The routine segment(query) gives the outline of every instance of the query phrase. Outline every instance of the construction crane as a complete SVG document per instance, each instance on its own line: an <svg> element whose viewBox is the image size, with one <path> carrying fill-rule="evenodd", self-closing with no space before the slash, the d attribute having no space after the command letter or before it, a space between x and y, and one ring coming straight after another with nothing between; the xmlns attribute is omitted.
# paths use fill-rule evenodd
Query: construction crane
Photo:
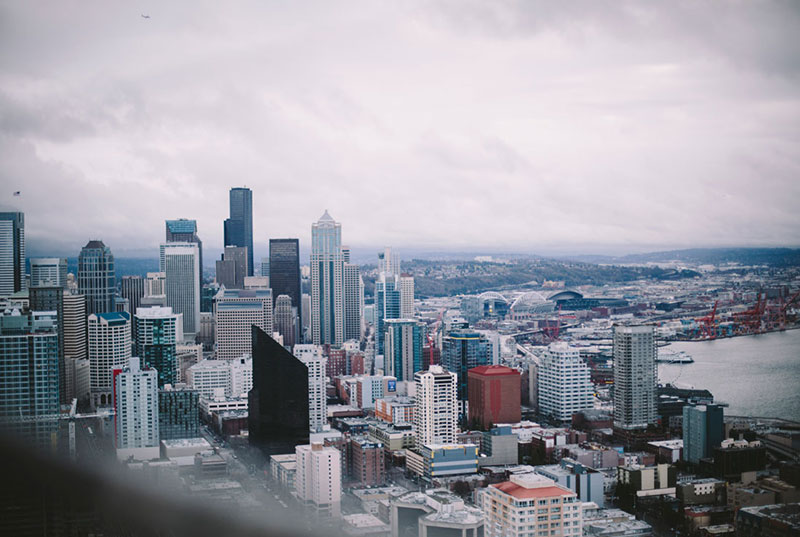
<svg viewBox="0 0 800 537"><path fill-rule="evenodd" d="M717 309L718 305L718 301L715 301L714 305L710 314L701 318L695 320L701 324L702 334L705 338L712 339L716 339L716 329L715 322Z"/></svg>
<svg viewBox="0 0 800 537"><path fill-rule="evenodd" d="M786 312L789 307L800 298L800 291L798 291L787 301L785 301L780 309L779 315L779 327L781 331L785 329L786 316Z"/></svg>
<svg viewBox="0 0 800 537"><path fill-rule="evenodd" d="M70 457L75 461L76 455L75 421L81 419L89 419L98 418L105 419L115 415L114 409L102 409L93 413L81 414L77 414L76 410L77 404L77 399L72 399L69 412L68 413L48 414L32 416L23 416L21 408L19 416L3 418L5 421L13 423L26 423L49 422L63 420L68 420L69 438L69 447Z"/></svg>

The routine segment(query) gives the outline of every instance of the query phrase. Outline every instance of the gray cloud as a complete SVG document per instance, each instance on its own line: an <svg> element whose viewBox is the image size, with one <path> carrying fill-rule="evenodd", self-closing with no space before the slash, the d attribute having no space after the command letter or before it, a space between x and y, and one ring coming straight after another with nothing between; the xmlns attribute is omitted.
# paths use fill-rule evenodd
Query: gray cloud
<svg viewBox="0 0 800 537"><path fill-rule="evenodd" d="M800 230L795 208L800 200L800 110L797 85L800 12L794 2L568 3L474 2L330 4L258 3L221 7L215 3L144 3L135 7L97 3L0 6L0 159L0 205L26 210L29 243L77 248L90 237L101 237L115 249L156 249L166 217L197 218L206 245L220 247L229 187L245 184L254 189L255 240L263 245L270 236L299 236L307 245L311 223L327 208L343 225L345 241L355 246L388 244L440 248L499 248L534 251L708 245L796 245Z"/></svg>

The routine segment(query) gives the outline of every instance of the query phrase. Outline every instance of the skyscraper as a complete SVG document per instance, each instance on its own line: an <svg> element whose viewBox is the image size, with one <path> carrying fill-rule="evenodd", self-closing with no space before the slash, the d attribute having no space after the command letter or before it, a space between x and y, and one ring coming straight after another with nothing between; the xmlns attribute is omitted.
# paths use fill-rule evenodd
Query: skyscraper
<svg viewBox="0 0 800 537"><path fill-rule="evenodd" d="M425 368L423 356L423 344L425 339L426 329L426 324L412 319L387 319L385 323L385 349L384 361L386 374L395 377L399 381L412 381L416 372Z"/></svg>
<svg viewBox="0 0 800 537"><path fill-rule="evenodd" d="M294 346L297 340L297 329L298 331L296 310L292 305L292 300L288 295L282 294L277 297L276 301L274 317L274 329L278 331L282 336L284 346L290 348Z"/></svg>
<svg viewBox="0 0 800 537"><path fill-rule="evenodd" d="M162 387L166 384L175 384L177 380L177 372L176 349L177 343L183 341L183 326L181 314L174 314L171 307L157 307L138 308L134 316L135 336L135 354L142 362L142 366L154 368L157 372L158 387Z"/></svg>
<svg viewBox="0 0 800 537"><path fill-rule="evenodd" d="M424 445L437 444L454 444L456 440L457 426L457 375L452 372L446 371L440 366L432 366L426 371L418 371L414 376L416 387L416 405L414 419L417 449Z"/></svg>
<svg viewBox="0 0 800 537"><path fill-rule="evenodd" d="M378 274L387 273L396 276L400 275L400 264L399 259L396 255L392 253L392 247L385 247L383 251L378 253Z"/></svg>
<svg viewBox="0 0 800 537"><path fill-rule="evenodd" d="M248 255L247 248L236 246L226 246L221 260L216 261L216 280L218 284L224 286L229 289L243 289L245 278L247 275L247 269Z"/></svg>
<svg viewBox="0 0 800 537"><path fill-rule="evenodd" d="M24 228L24 212L0 212L0 296L8 296L25 288L25 251Z"/></svg>
<svg viewBox="0 0 800 537"><path fill-rule="evenodd" d="M140 276L123 276L121 280L121 293L122 298L127 299L129 304L129 310L132 316L135 314L137 310L141 305L141 301L145 294L145 280Z"/></svg>
<svg viewBox="0 0 800 537"><path fill-rule="evenodd" d="M233 360L252 351L252 332L251 327L255 326L269 334L273 334L273 306L271 290L253 290L221 289L216 296L214 303L216 358L222 360Z"/></svg>
<svg viewBox="0 0 800 537"><path fill-rule="evenodd" d="M114 378L114 387L116 410L116 442L117 456L121 461L132 457L138 460L147 460L159 457L159 409L156 371L148 368L140 369L139 358L133 357L130 361Z"/></svg>
<svg viewBox="0 0 800 537"><path fill-rule="evenodd" d="M77 389L77 380L74 373L79 364L83 364L87 357L87 327L86 300L84 295L68 292L64 292L62 299L63 303L62 308L63 316L59 321L62 327L63 337L61 344L63 351L65 366L65 380L64 397L67 402L78 396Z"/></svg>
<svg viewBox="0 0 800 537"><path fill-rule="evenodd" d="M59 380L60 392L59 397L62 404L68 403L66 389L66 369L65 365L63 343L64 339L63 326L63 301L64 291L62 287L56 286L44 287L46 286L33 286L29 288L29 305L31 311L40 312L56 312L56 324L58 336L58 345L59 349L58 356Z"/></svg>
<svg viewBox="0 0 800 537"><path fill-rule="evenodd" d="M307 367L308 373L309 428L311 432L322 432L327 421L326 367L326 359L323 355L319 346L311 344L294 345L293 354Z"/></svg>
<svg viewBox="0 0 800 537"><path fill-rule="evenodd" d="M90 361L91 395L93 407L112 406L112 374L115 369L121 369L128 366L131 355L131 340L130 317L128 313L122 312L92 313L87 318L88 334L88 357Z"/></svg>
<svg viewBox="0 0 800 537"><path fill-rule="evenodd" d="M390 273L381 273L375 283L375 306L374 310L375 320L375 332L376 350L377 354L385 354L384 344L385 334L385 321L389 319L396 319L400 318L401 306L401 295L399 287L398 277Z"/></svg>
<svg viewBox="0 0 800 537"><path fill-rule="evenodd" d="M400 317L406 319L415 317L414 294L414 278L408 274L404 273L399 276L400 306Z"/></svg>
<svg viewBox="0 0 800 537"><path fill-rule="evenodd" d="M285 295L289 296L291 300L291 305L295 308L298 319L297 324L299 328L302 315L302 303L301 280L299 256L299 239L286 238L288 239L269 239L269 260L268 265L270 286L274 296Z"/></svg>
<svg viewBox="0 0 800 537"><path fill-rule="evenodd" d="M657 417L657 365L656 361L657 349L653 326L614 326L614 426L623 430L644 429L650 424L656 423Z"/></svg>
<svg viewBox="0 0 800 537"><path fill-rule="evenodd" d="M230 217L224 221L224 246L239 246L247 248L247 276L253 276L253 234L252 211L252 191L248 188L239 187L230 189L229 198Z"/></svg>
<svg viewBox="0 0 800 537"><path fill-rule="evenodd" d="M295 488L299 502L317 518L339 517L341 513L342 474L341 453L336 447L324 446L320 443L314 443L309 445L299 445L295 447L296 461Z"/></svg>
<svg viewBox="0 0 800 537"><path fill-rule="evenodd" d="M335 222L326 210L322 217L312 225L311 278L311 328L312 342L317 345L326 344L340 345L344 339L344 301L343 278L344 258L341 247L341 224Z"/></svg>
<svg viewBox="0 0 800 537"><path fill-rule="evenodd" d="M190 242L198 244L200 275L201 283L203 278L203 251L202 242L197 234L197 225L196 220L182 219L174 220L166 220L166 231L165 242ZM135 309L130 310L135 312Z"/></svg>
<svg viewBox="0 0 800 537"><path fill-rule="evenodd" d="M30 258L30 269L31 273L30 284L31 287L58 287L67 288L67 258Z"/></svg>
<svg viewBox="0 0 800 537"><path fill-rule="evenodd" d="M183 331L185 337L193 339L199 330L200 304L201 299L200 294L199 252L196 243L167 243L161 245L162 255L164 262L166 305L172 308L174 313L183 315Z"/></svg>
<svg viewBox="0 0 800 537"><path fill-rule="evenodd" d="M539 413L546 416L550 416L560 422L570 422L574 413L593 408L593 394L594 390L588 366L580 356L578 349L570 346L562 341L550 344L542 356L541 361L537 369L537 392Z"/></svg>
<svg viewBox="0 0 800 537"><path fill-rule="evenodd" d="M114 256L109 248L100 240L90 240L83 248L80 253L78 263L78 282L79 292L86 296L87 314L110 312L114 311L114 299L116 292L116 286Z"/></svg>
<svg viewBox="0 0 800 537"><path fill-rule="evenodd" d="M442 340L441 363L448 370L458 374L458 387L457 394L461 416L466 415L466 403L468 399L468 370L480 366L491 364L491 345L484 335L470 330L453 330Z"/></svg>
<svg viewBox="0 0 800 537"><path fill-rule="evenodd" d="M253 386L248 395L248 419L249 439L251 443L263 449L267 455L291 452L297 445L307 444L309 440L309 379L307 366L262 330L254 326L252 330Z"/></svg>
<svg viewBox="0 0 800 537"><path fill-rule="evenodd" d="M361 306L361 297L362 283L359 265L348 263L344 263L343 268L344 312L344 340L360 340L361 336L361 319L362 315Z"/></svg>
<svg viewBox="0 0 800 537"><path fill-rule="evenodd" d="M724 438L723 406L710 404L708 405L687 405L683 407L683 459L697 465L702 458L712 457L714 448L719 446Z"/></svg>

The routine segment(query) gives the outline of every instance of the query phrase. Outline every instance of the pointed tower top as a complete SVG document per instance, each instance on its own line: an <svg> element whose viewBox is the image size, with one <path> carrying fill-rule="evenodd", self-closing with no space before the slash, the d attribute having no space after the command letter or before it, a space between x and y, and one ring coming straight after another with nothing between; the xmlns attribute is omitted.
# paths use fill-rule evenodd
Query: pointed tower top
<svg viewBox="0 0 800 537"><path fill-rule="evenodd" d="M331 217L326 209L324 213L319 220L319 222L334 222L334 219Z"/></svg>

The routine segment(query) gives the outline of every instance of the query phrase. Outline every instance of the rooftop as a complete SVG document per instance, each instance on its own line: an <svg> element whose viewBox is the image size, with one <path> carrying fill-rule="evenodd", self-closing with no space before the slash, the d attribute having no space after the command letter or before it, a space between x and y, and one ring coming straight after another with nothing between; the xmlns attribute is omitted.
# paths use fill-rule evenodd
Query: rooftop
<svg viewBox="0 0 800 537"><path fill-rule="evenodd" d="M497 365L488 365L484 366L479 366L471 369L467 372L480 375L491 376L520 376L520 372L507 366Z"/></svg>
<svg viewBox="0 0 800 537"><path fill-rule="evenodd" d="M493 487L517 499L560 497L568 497L575 496L575 493L570 490L554 484L552 480L543 477L536 474L519 474L512 476L512 481L491 485Z"/></svg>

